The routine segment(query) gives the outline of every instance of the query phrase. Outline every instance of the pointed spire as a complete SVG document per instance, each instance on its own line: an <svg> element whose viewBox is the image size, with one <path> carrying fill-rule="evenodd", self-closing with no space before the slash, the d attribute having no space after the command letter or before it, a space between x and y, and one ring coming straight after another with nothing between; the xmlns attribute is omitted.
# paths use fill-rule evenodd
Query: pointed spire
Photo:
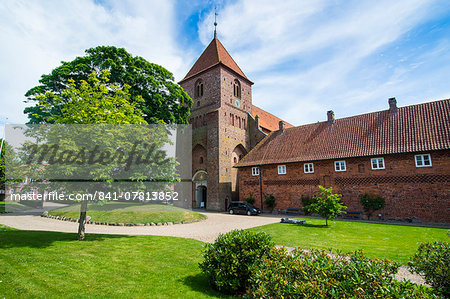
<svg viewBox="0 0 450 299"><path fill-rule="evenodd" d="M215 9L214 16L215 16L214 27L215 25L214 32L214 39L217 39L217 17L218 13L217 15L216 5L214 9Z"/></svg>

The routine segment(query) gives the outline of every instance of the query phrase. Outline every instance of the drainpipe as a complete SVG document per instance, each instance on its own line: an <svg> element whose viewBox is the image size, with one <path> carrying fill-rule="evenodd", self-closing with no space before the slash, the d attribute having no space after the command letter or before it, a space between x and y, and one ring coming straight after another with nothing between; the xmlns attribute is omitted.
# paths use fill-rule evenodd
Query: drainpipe
<svg viewBox="0 0 450 299"><path fill-rule="evenodd" d="M263 200L262 183L262 169L263 168L259 167L259 175L260 173L259 177L260 193L260 200L261 206L260 204L261 210L261 214L263 211Z"/></svg>

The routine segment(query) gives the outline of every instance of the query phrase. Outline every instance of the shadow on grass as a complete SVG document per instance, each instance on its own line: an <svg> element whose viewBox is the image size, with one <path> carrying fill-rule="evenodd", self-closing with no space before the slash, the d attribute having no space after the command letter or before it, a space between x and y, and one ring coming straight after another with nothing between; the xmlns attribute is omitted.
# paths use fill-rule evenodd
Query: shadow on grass
<svg viewBox="0 0 450 299"><path fill-rule="evenodd" d="M302 226L306 227L319 228L329 228L329 226L327 226L324 224L321 225L317 224L303 224Z"/></svg>
<svg viewBox="0 0 450 299"><path fill-rule="evenodd" d="M327 228L331 226L326 226L325 224L319 225L321 224L304 224L298 225L300 224L287 223L283 223L281 224L288 225L294 227L303 227L320 228Z"/></svg>
<svg viewBox="0 0 450 299"><path fill-rule="evenodd" d="M206 295L208 295L212 297L229 298L237 298L232 296L221 293L215 290L209 285L207 277L202 273L194 275L192 275L182 278L180 282L187 286L192 290L198 292L200 292Z"/></svg>
<svg viewBox="0 0 450 299"><path fill-rule="evenodd" d="M42 248L51 246L54 242L63 241L73 241L77 242L77 234L73 233L48 232L44 231L34 231L12 230L0 230L0 249L5 249L17 247ZM87 233L85 241L78 241L85 243L103 241L108 239L131 238L134 236L120 235L109 235L91 234Z"/></svg>

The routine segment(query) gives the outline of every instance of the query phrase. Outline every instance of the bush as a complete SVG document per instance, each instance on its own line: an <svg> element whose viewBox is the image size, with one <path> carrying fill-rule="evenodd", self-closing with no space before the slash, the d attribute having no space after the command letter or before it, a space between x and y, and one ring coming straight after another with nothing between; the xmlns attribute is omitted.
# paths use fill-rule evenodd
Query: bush
<svg viewBox="0 0 450 299"><path fill-rule="evenodd" d="M270 208L273 212L273 208L275 207L275 200L276 200L274 196L271 193L270 195L266 195L265 198L265 202L266 206Z"/></svg>
<svg viewBox="0 0 450 299"><path fill-rule="evenodd" d="M448 242L437 241L430 243L424 243L420 244L418 250L414 256L410 258L410 260L408 264L414 274L416 273L424 277L425 281L438 291L450 298L450 246Z"/></svg>
<svg viewBox="0 0 450 299"><path fill-rule="evenodd" d="M252 195L249 196L249 197L244 200L249 204L252 205L255 203L255 197L254 199Z"/></svg>
<svg viewBox="0 0 450 299"><path fill-rule="evenodd" d="M211 285L216 289L222 292L233 294L242 293L246 290L251 271L255 263L261 261L270 251L274 245L271 240L270 236L265 233L255 233L244 230L235 230L225 234L220 234L213 244L207 244L203 254L204 260L200 265L202 272L206 274Z"/></svg>
<svg viewBox="0 0 450 299"><path fill-rule="evenodd" d="M273 249L269 255L255 267L247 292L248 298L431 298L435 297L428 288L416 286L408 281L398 282L392 275L397 272L399 265L385 260L372 260L365 257L361 251L353 253L348 257L338 256L332 256L323 250L295 251L288 253L283 249Z"/></svg>
<svg viewBox="0 0 450 299"><path fill-rule="evenodd" d="M371 194L366 194L368 193L361 195L360 201L363 207L365 212L366 212L369 220L374 211L381 209L385 206L385 199L377 195Z"/></svg>
<svg viewBox="0 0 450 299"><path fill-rule="evenodd" d="M302 196L300 200L301 200L302 204L302 209L305 214L306 215L310 215L314 212L312 204L314 204L316 201L315 202L314 198L307 196Z"/></svg>

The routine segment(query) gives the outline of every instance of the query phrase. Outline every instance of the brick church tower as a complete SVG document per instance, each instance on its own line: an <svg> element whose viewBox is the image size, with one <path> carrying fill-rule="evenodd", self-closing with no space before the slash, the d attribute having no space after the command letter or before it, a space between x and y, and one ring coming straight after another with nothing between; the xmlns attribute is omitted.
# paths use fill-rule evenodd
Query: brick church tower
<svg viewBox="0 0 450 299"><path fill-rule="evenodd" d="M193 99L193 106L191 110L190 123L193 129L192 134L192 182L193 208L205 208L209 210L223 211L230 201L239 199L237 171L233 166L255 146L273 128L275 122L277 129L279 119L268 113L252 105L252 88L253 82L249 80L224 47L215 34L213 39L184 78L179 83L183 88ZM264 118L265 126L259 123ZM252 112L259 114L253 118Z"/></svg>

